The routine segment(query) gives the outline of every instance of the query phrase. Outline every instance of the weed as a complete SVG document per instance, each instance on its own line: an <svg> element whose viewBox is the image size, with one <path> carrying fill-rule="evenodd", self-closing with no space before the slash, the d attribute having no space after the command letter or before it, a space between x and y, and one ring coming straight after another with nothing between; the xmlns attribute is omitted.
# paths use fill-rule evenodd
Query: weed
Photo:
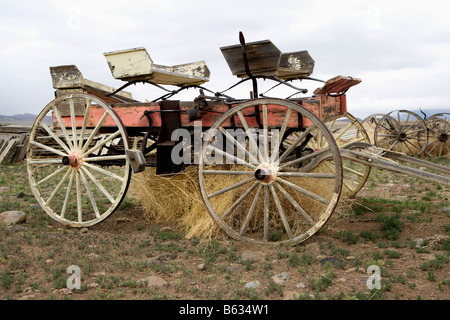
<svg viewBox="0 0 450 320"><path fill-rule="evenodd" d="M341 240L350 245L352 244L356 244L358 241L360 236L354 235L352 231L341 231L336 234L336 237L341 238Z"/></svg>
<svg viewBox="0 0 450 320"><path fill-rule="evenodd" d="M265 291L266 296L269 296L271 293L276 292L278 293L280 297L283 296L283 290L282 286L276 283L271 279L270 278L268 286Z"/></svg>
<svg viewBox="0 0 450 320"><path fill-rule="evenodd" d="M427 274L428 276L427 280L428 279L429 281L436 282L436 280L437 282L436 277L434 273L433 270L429 270Z"/></svg>
<svg viewBox="0 0 450 320"><path fill-rule="evenodd" d="M378 232L375 232L367 230L364 230L360 232L359 236L360 236L368 241L376 242L380 236Z"/></svg>
<svg viewBox="0 0 450 320"><path fill-rule="evenodd" d="M332 283L334 278L336 277L335 273L331 270L326 275L322 275L316 278L308 278L309 286L317 292L326 290Z"/></svg>
<svg viewBox="0 0 450 320"><path fill-rule="evenodd" d="M450 260L449 258L439 254L437 254L436 253L435 258L436 259L430 260L420 265L420 270L425 271L431 270L433 269L437 270L442 268L444 264L448 264Z"/></svg>
<svg viewBox="0 0 450 320"><path fill-rule="evenodd" d="M377 216L376 220L382 224L383 237L389 240L396 240L399 238L402 228L403 224L400 220L400 215L398 214L392 215L388 215L382 214Z"/></svg>
<svg viewBox="0 0 450 320"><path fill-rule="evenodd" d="M389 249L385 250L384 249L384 254L385 254L387 258L396 259L400 257L401 255L401 253L397 251L393 250L387 250Z"/></svg>
<svg viewBox="0 0 450 320"><path fill-rule="evenodd" d="M10 288L13 278L8 270L4 270L4 271L0 273L0 284L1 284L3 288L8 289Z"/></svg>
<svg viewBox="0 0 450 320"><path fill-rule="evenodd" d="M289 267L293 267L295 268L299 266L302 262L302 259L298 255L294 253L290 257L287 264L289 269Z"/></svg>

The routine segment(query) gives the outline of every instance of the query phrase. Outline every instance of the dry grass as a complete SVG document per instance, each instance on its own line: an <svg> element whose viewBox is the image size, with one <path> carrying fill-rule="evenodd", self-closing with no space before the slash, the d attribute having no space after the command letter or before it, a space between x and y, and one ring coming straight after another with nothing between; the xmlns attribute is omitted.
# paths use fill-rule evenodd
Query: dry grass
<svg viewBox="0 0 450 320"><path fill-rule="evenodd" d="M182 173L172 176L157 176L155 168L147 168L144 172L133 175L131 187L145 213L145 218L154 223L163 224L168 224L183 228L186 234L186 238L198 237L202 239L208 239L226 236L210 216L206 209L198 187L197 166L190 166ZM311 179L287 177L285 179L310 191L326 199L330 200L333 193L334 179ZM298 213L291 203L279 190L275 188L293 232L298 235L307 231L311 226ZM285 190L301 205L314 221L318 221L323 213L326 206L321 204L307 196L282 185ZM252 184L248 184L210 199L218 215L222 215ZM224 220L235 230L240 229L258 189L257 186L238 208ZM246 177L226 175L217 176L209 175L204 181L209 194L229 186ZM342 194L334 215L343 216L354 203ZM261 214L254 216L250 222L248 232L257 232L262 229L264 222ZM270 230L282 229L282 219L270 219ZM278 217L278 210L272 199L268 215ZM255 212L263 212L263 189ZM329 172L329 167L320 166L314 171L323 172Z"/></svg>

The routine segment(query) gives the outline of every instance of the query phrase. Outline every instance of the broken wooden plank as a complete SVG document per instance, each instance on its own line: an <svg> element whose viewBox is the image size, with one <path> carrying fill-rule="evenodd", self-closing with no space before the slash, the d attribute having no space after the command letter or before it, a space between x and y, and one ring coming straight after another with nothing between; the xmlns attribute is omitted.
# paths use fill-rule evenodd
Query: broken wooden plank
<svg viewBox="0 0 450 320"><path fill-rule="evenodd" d="M14 147L17 142L17 139L10 139L7 144L3 151L0 155L0 164L3 163L9 163L11 158L15 151Z"/></svg>
<svg viewBox="0 0 450 320"><path fill-rule="evenodd" d="M0 125L0 134L14 134L29 133L31 130L31 126L18 126L8 125L6 126Z"/></svg>

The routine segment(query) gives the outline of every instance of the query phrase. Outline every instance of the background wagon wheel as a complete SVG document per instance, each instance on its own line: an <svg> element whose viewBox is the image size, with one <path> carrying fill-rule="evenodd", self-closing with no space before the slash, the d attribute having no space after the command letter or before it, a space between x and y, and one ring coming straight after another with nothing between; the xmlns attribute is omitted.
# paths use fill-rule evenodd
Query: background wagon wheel
<svg viewBox="0 0 450 320"><path fill-rule="evenodd" d="M370 141L371 144L375 144L374 135L376 127L380 119L384 117L385 114L377 113L378 114L373 114L368 116L364 119L361 122L362 127L364 128L369 137Z"/></svg>
<svg viewBox="0 0 450 320"><path fill-rule="evenodd" d="M436 114L425 120L426 125L428 129L428 143L425 150L425 155L431 157L439 157L447 155L450 149L449 143L450 144L449 138L450 132L450 113L439 113L441 114Z"/></svg>
<svg viewBox="0 0 450 320"><path fill-rule="evenodd" d="M270 243L287 243L292 244L304 241L318 231L332 214L338 202L342 186L342 164L339 152L332 135L321 121L309 111L297 104L288 101L275 99L259 99L245 102L234 107L224 114L205 135L198 168L199 186L203 200L208 212L215 221L227 234L235 239L265 244ZM329 147L314 153L306 149L297 157L296 147L307 143L312 137L313 132L321 132ZM305 128L288 149L281 151L280 146L285 130L289 127L298 127L299 116ZM255 120L259 114L261 129ZM232 122L239 128L232 127Z"/></svg>
<svg viewBox="0 0 450 320"><path fill-rule="evenodd" d="M33 193L43 210L54 219L62 224L78 227L87 227L103 221L119 206L126 193L130 180L131 173L129 163L125 155L125 149L129 149L127 133L119 118L112 108L96 97L88 94L72 94L55 99L44 108L37 118L31 130L27 154L27 169L30 186Z"/></svg>
<svg viewBox="0 0 450 320"><path fill-rule="evenodd" d="M428 138L427 127L423 119L413 112L405 110L396 110L385 115L378 123L376 128L374 137L376 146L393 151L400 152L410 156L419 156L424 152L427 145Z"/></svg>
<svg viewBox="0 0 450 320"><path fill-rule="evenodd" d="M333 136L339 149L343 149L356 142L362 142L370 144L370 140L366 131L355 117L346 112L340 117L331 121L327 121L325 124ZM354 197L364 185L370 173L371 169L370 167L347 159L342 159L343 165L343 181L342 194L348 197ZM313 139L311 139L307 146L312 148L314 150L321 150L328 147L328 143L321 132L316 132ZM359 151L353 147L352 150Z"/></svg>

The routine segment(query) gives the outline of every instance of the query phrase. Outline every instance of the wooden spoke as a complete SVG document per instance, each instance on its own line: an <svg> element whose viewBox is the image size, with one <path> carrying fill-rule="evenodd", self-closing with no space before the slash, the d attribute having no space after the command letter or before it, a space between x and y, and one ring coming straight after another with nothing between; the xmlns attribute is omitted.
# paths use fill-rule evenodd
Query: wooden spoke
<svg viewBox="0 0 450 320"><path fill-rule="evenodd" d="M222 189L207 196L210 198L217 196L224 193L232 190L239 187L244 185L255 180L255 177L251 177L251 178L246 179L232 185L228 187Z"/></svg>
<svg viewBox="0 0 450 320"><path fill-rule="evenodd" d="M67 155L67 154L51 147L47 146L35 141L31 141L31 144L38 147L46 150L57 155L59 155L63 157Z"/></svg>
<svg viewBox="0 0 450 320"><path fill-rule="evenodd" d="M85 99L86 107L83 122L80 135L79 146L81 147L83 146L84 138L86 130L88 118L91 106L91 100L89 99Z"/></svg>
<svg viewBox="0 0 450 320"><path fill-rule="evenodd" d="M109 193L92 174L90 171L88 171L84 166L82 169L94 183L98 188L107 198L112 204L113 202L114 204L115 200Z"/></svg>
<svg viewBox="0 0 450 320"><path fill-rule="evenodd" d="M101 148L109 142L116 138L117 137L121 134L120 130L118 130L100 143L95 146L87 151L83 153L82 157L85 157L90 154L96 151Z"/></svg>
<svg viewBox="0 0 450 320"><path fill-rule="evenodd" d="M79 173L84 185L90 201L94 210L96 217L99 218L100 216L100 215L95 199L89 186L89 184L82 170L80 170Z"/></svg>
<svg viewBox="0 0 450 320"><path fill-rule="evenodd" d="M74 148L73 144L66 130L66 128L63 122L60 114L57 107L55 105L52 109L55 116L62 131L66 140L67 144L68 144L70 149L73 150Z"/></svg>
<svg viewBox="0 0 450 320"><path fill-rule="evenodd" d="M271 192L276 206L278 210L278 212L283 224L289 239L291 239L294 237L291 229L288 222L282 205L274 189L273 185L269 185L269 188Z"/></svg>
<svg viewBox="0 0 450 320"><path fill-rule="evenodd" d="M269 187L265 185L264 186L264 206L263 217L264 221L263 234L263 242L266 243L268 242L269 221L269 209L270 205L269 192Z"/></svg>
<svg viewBox="0 0 450 320"><path fill-rule="evenodd" d="M52 179L59 174L65 170L67 170L67 167L62 167L58 169L51 174L46 177L35 184L33 185L36 187Z"/></svg>
<svg viewBox="0 0 450 320"><path fill-rule="evenodd" d="M248 156L251 163L258 163L258 160L240 143L227 132L223 127L219 127L219 129L225 136L230 141L236 146L238 150Z"/></svg>
<svg viewBox="0 0 450 320"><path fill-rule="evenodd" d="M74 107L74 99L70 99L69 101L70 109L71 123L72 129L73 145L75 150L79 149L78 148L78 140L76 128L75 110Z"/></svg>
<svg viewBox="0 0 450 320"><path fill-rule="evenodd" d="M245 129L247 136L249 139L249 143L252 145L253 149L253 150L257 150L259 156L259 160L264 161L263 158L264 159L259 148L258 147L255 139L243 114L241 113L243 112L238 111L237 113L240 120Z"/></svg>
<svg viewBox="0 0 450 320"><path fill-rule="evenodd" d="M67 171L63 177L53 191L50 196L45 203L45 205L48 205L52 200L58 191L59 191L66 180L71 172L71 169L67 169Z"/></svg>
<svg viewBox="0 0 450 320"><path fill-rule="evenodd" d="M321 203L327 205L329 204L329 201L313 193L298 186L297 185L283 179L279 178L278 177L276 181L280 182L286 185L291 188L296 190Z"/></svg>
<svg viewBox="0 0 450 320"><path fill-rule="evenodd" d="M259 198L260 193L262 188L262 186L260 183L259 186L253 201L251 206L248 212L243 225L242 226L240 231L240 235L243 235L247 228L250 221L254 214Z"/></svg>
<svg viewBox="0 0 450 320"><path fill-rule="evenodd" d="M60 218L63 219L64 219L68 204L70 196L72 190L73 180L76 173L73 169L69 180L69 184L66 193L62 209L61 210Z"/></svg>
<svg viewBox="0 0 450 320"><path fill-rule="evenodd" d="M55 134L44 122L40 121L39 124L40 126L44 128L51 137L67 152L67 154L71 153L71 151L67 146L67 145L63 143L61 139L57 136Z"/></svg>
<svg viewBox="0 0 450 320"><path fill-rule="evenodd" d="M315 127L314 125L311 125L296 138L296 139L289 147L280 157L278 161L281 163L286 157L287 156L297 147L299 143L303 141L306 137Z"/></svg>
<svg viewBox="0 0 450 320"><path fill-rule="evenodd" d="M213 151L219 155L222 156L224 156L230 163L235 164L241 164L246 166L252 169L256 169L256 167L243 159L237 157L233 155L221 150L216 147L209 145L207 150L209 151Z"/></svg>
<svg viewBox="0 0 450 320"><path fill-rule="evenodd" d="M84 154L86 150L98 132L102 125L108 115L108 113L106 110L103 115L92 132L88 139L84 145L81 150L81 154L82 152Z"/></svg>
<svg viewBox="0 0 450 320"><path fill-rule="evenodd" d="M246 198L258 185L258 184L256 181L252 186L243 193L239 198L222 216L223 220L225 218L235 210Z"/></svg>
<svg viewBox="0 0 450 320"><path fill-rule="evenodd" d="M84 165L105 175L115 179L122 182L123 180L124 182L124 178L117 175L100 167L95 166L88 163L84 163Z"/></svg>

